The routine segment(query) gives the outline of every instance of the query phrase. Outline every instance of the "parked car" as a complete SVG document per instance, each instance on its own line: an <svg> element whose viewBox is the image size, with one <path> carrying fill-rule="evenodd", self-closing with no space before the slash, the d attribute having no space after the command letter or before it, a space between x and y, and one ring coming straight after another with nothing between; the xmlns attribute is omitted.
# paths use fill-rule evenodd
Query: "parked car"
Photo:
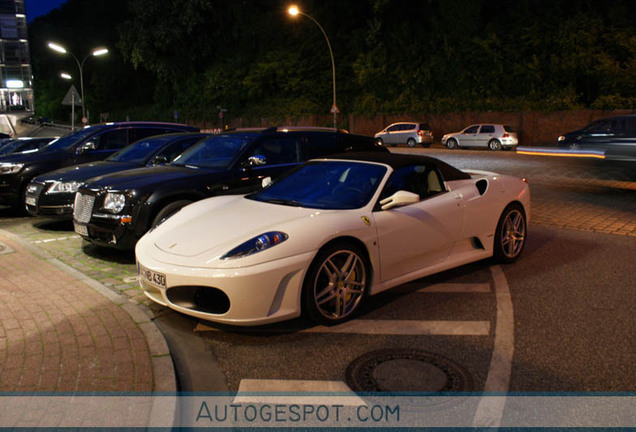
<svg viewBox="0 0 636 432"><path fill-rule="evenodd" d="M98 245L131 250L144 233L188 204L210 196L251 192L261 187L263 178L277 176L306 160L346 151L388 151L370 137L339 132L329 129L285 128L270 128L265 130L236 131L209 137L189 149L168 165L130 170L97 178L80 187L75 197L74 208L74 219L75 231L85 239Z"/></svg>
<svg viewBox="0 0 636 432"><path fill-rule="evenodd" d="M460 132L447 134L442 137L441 143L450 149L456 149L462 147L486 147L492 150L502 150L500 149L510 150L518 145L518 138L516 132L513 131L511 127L499 124L476 124L469 126Z"/></svg>
<svg viewBox="0 0 636 432"><path fill-rule="evenodd" d="M194 317L230 325L257 325L294 318L303 313L318 323L330 325L345 321L358 312L367 297L412 280L493 256L500 262L510 263L519 258L525 244L530 207L530 187L521 179L480 171L461 171L439 160L425 156L384 153L351 153L308 162L255 194L210 198L188 206L144 236L137 244L136 253L141 286L146 296L155 302Z"/></svg>
<svg viewBox="0 0 636 432"><path fill-rule="evenodd" d="M198 131L198 129L181 124L154 122L122 122L94 125L83 129L79 131L56 140L38 152L25 154L13 154L0 156L0 204L8 205L20 211L24 208L24 197L26 187L33 178L46 172L68 166L104 159L116 151L135 141L145 137L166 133L190 131Z"/></svg>
<svg viewBox="0 0 636 432"><path fill-rule="evenodd" d="M636 115L622 115L603 118L594 121L582 129L570 132L558 137L558 146L562 148L567 148L573 150L597 150L603 153L607 159L624 160L636 161Z"/></svg>
<svg viewBox="0 0 636 432"><path fill-rule="evenodd" d="M429 147L432 143L434 139L433 134L428 124L415 122L400 122L391 124L381 131L375 134L375 137L381 144L395 146L399 144L405 144L409 147L415 147L416 144L420 144L425 147Z"/></svg>
<svg viewBox="0 0 636 432"><path fill-rule="evenodd" d="M26 190L25 203L27 211L34 216L52 216L72 220L74 196L79 186L91 178L135 168L165 164L171 161L184 151L210 134L190 132L159 135L143 139L127 146L110 156L103 161L99 161L67 167L38 176L31 181Z"/></svg>
<svg viewBox="0 0 636 432"><path fill-rule="evenodd" d="M12 139L0 142L0 157L9 154L28 153L40 150L58 137L21 137L23 138Z"/></svg>

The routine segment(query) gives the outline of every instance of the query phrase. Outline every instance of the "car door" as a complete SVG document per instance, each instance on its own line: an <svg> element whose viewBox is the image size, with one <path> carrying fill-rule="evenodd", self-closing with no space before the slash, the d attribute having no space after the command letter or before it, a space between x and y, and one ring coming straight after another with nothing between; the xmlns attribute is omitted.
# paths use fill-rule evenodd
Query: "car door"
<svg viewBox="0 0 636 432"><path fill-rule="evenodd" d="M440 175L434 167L415 165L402 168L393 173L382 192L380 200L399 190L406 190L420 195L420 202L387 210L376 209L373 215L377 228L380 257L380 280L384 282L415 272L445 261L457 239L463 224L462 194L446 191Z"/></svg>
<svg viewBox="0 0 636 432"><path fill-rule="evenodd" d="M262 180L267 177L274 178L302 162L301 145L301 136L292 134L281 136L268 136L256 141L249 151L245 153L238 167L234 172L232 176L228 176L228 181L223 183L223 191L218 193L227 193L240 194L254 191L261 187ZM249 161L251 157L259 158L263 157L265 162L262 166ZM214 185L218 189L220 185Z"/></svg>
<svg viewBox="0 0 636 432"><path fill-rule="evenodd" d="M113 130L107 130L92 136L81 144L76 150L75 160L74 163L78 164L95 161L102 160L112 154L116 151L124 147L129 144L128 129L115 129Z"/></svg>
<svg viewBox="0 0 636 432"><path fill-rule="evenodd" d="M467 128L460 134L457 137L460 146L469 147L475 145L476 136L479 130L479 125L474 125Z"/></svg>
<svg viewBox="0 0 636 432"><path fill-rule="evenodd" d="M388 144L395 145L399 143L401 128L402 125L398 124L388 127L385 141L385 144Z"/></svg>
<svg viewBox="0 0 636 432"><path fill-rule="evenodd" d="M481 125L479 131L474 138L474 146L479 147L487 147L489 142L495 135L495 125Z"/></svg>

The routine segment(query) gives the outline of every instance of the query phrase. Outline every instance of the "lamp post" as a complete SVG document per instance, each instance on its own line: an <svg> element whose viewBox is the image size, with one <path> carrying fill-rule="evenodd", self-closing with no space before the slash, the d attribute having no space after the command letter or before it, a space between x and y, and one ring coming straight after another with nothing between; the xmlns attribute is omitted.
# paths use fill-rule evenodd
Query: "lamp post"
<svg viewBox="0 0 636 432"><path fill-rule="evenodd" d="M337 129L337 115L339 112L336 102L336 84L335 65L333 53L331 45L326 33L320 24L311 16L303 12L297 7L297 6L293 5L288 8L288 13L293 17L298 15L302 15L308 18L318 26L325 38L329 51L331 59L332 69L333 100L333 103L331 108L331 112L334 118L334 129Z"/></svg>
<svg viewBox="0 0 636 432"><path fill-rule="evenodd" d="M89 57L94 56L100 56L108 53L108 49L104 48L96 48L89 54L84 57L81 62L79 60L74 54L68 51L61 45L53 42L49 42L48 45L49 48L59 53L64 54L70 54L75 60L78 66L80 75L80 92L82 104L82 119L84 123L86 116L86 111L84 99L83 67L85 62Z"/></svg>

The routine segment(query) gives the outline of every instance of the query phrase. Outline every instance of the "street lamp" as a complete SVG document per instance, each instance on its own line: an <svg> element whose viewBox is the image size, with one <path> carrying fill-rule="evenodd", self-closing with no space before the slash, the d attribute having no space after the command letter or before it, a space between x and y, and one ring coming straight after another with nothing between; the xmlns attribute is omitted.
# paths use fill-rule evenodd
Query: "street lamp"
<svg viewBox="0 0 636 432"><path fill-rule="evenodd" d="M336 84L335 65L333 53L331 45L326 33L320 24L314 18L307 14L301 11L296 5L293 5L288 8L288 13L293 17L300 15L302 15L308 18L318 26L325 38L329 51L331 59L332 69L333 95L333 103L331 108L334 118L334 129L337 129L337 115L339 111L336 102Z"/></svg>
<svg viewBox="0 0 636 432"><path fill-rule="evenodd" d="M108 53L108 49L104 48L98 48L94 49L91 53L85 56L81 62L79 60L74 54L66 50L63 46L53 42L49 42L48 45L49 48L59 53L64 54L70 54L75 60L78 66L80 75L80 92L82 104L82 120L86 119L86 112L84 100L83 66L86 60L91 56L100 56ZM67 74L68 77L62 77L66 79L70 79L70 75Z"/></svg>

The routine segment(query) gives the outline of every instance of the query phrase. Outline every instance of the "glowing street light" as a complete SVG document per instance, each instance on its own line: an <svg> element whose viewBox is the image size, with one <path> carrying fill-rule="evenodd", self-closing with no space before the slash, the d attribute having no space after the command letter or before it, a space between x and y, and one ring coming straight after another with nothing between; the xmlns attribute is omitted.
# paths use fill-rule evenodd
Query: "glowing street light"
<svg viewBox="0 0 636 432"><path fill-rule="evenodd" d="M75 60L78 66L80 75L80 91L82 103L82 120L86 119L86 110L84 100L84 92L83 71L83 67L85 62L89 57L94 56L100 56L108 53L108 49L102 47L94 49L91 53L85 56L81 62L79 60L74 54L68 51L61 45L57 43L53 42L49 42L48 47L54 51L63 54L70 54ZM71 79L70 75L66 74L66 76L59 75L65 79Z"/></svg>
<svg viewBox="0 0 636 432"><path fill-rule="evenodd" d="M291 5L288 9L289 15L293 17L300 15L304 16L308 18L318 26L325 38L329 51L331 59L332 69L333 95L333 102L331 110L333 114L334 118L334 129L337 129L337 115L339 111L337 107L336 100L336 86L335 65L333 53L331 45L326 33L320 24L314 18L307 14L303 12L295 5Z"/></svg>
<svg viewBox="0 0 636 432"><path fill-rule="evenodd" d="M72 78L73 77L69 74L64 72L62 72L58 75L62 78L67 80L71 80Z"/></svg>

